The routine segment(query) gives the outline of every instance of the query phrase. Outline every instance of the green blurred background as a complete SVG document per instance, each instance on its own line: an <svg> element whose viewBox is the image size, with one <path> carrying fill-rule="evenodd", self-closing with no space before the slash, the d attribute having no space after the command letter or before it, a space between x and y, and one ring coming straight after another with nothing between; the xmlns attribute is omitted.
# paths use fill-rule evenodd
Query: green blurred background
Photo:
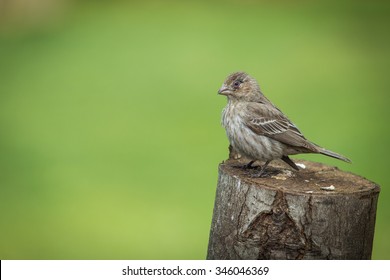
<svg viewBox="0 0 390 280"><path fill-rule="evenodd" d="M351 165L321 156L307 155L298 157L335 165L373 180L382 187L379 201L373 255L373 259L390 259L390 232L388 159L389 131L387 123L389 119L390 8L386 1L236 1L98 1L0 0L0 259L205 259L217 178L217 166L228 155L226 134L220 124L220 114L227 101L216 93L226 76L235 70L244 70L257 78L265 94L295 122L310 140L352 158Z"/></svg>

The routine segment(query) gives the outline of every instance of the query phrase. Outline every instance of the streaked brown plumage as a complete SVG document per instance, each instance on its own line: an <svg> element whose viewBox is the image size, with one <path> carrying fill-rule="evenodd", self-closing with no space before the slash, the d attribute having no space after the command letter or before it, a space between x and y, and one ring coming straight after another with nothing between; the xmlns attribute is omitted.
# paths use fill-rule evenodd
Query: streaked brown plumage
<svg viewBox="0 0 390 280"><path fill-rule="evenodd" d="M218 93L227 96L229 102L222 112L222 124L226 130L227 136L232 147L245 157L252 159L248 166L257 160L266 162L257 176L261 176L269 162L275 159L281 159L295 169L299 170L295 163L287 156L302 153L318 153L348 162L352 162L347 158L334 152L325 149L307 140L295 125L276 107L263 95L256 80L244 72L237 72L228 76Z"/></svg>

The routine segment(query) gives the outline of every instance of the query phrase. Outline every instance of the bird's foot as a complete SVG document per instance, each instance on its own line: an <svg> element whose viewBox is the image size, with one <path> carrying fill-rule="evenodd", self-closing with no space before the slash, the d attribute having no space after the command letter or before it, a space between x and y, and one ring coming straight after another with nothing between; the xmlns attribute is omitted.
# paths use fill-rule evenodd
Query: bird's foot
<svg viewBox="0 0 390 280"><path fill-rule="evenodd" d="M253 172L248 174L250 178L269 178L273 176L275 176L281 173L281 171L279 170L274 169L270 170L266 170L258 172Z"/></svg>
<svg viewBox="0 0 390 280"><path fill-rule="evenodd" d="M232 167L242 169L244 170L249 169L255 169L258 167L256 166L252 166L252 164L256 161L252 160L254 161L250 161L248 164L242 165L235 165Z"/></svg>
<svg viewBox="0 0 390 280"><path fill-rule="evenodd" d="M267 172L260 172L256 173L253 173L248 176L251 178L265 178L270 177L270 174Z"/></svg>
<svg viewBox="0 0 390 280"><path fill-rule="evenodd" d="M266 168L271 161L272 160L269 160L262 166L260 171L256 173L250 174L250 177L253 178L264 178L269 177L273 175L274 175L275 171L270 171L270 170L266 172ZM251 161L250 164L252 163Z"/></svg>

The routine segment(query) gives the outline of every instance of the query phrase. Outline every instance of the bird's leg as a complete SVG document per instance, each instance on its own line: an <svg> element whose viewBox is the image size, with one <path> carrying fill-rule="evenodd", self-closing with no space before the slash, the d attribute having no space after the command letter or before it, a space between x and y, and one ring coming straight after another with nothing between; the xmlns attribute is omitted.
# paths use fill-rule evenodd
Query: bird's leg
<svg viewBox="0 0 390 280"><path fill-rule="evenodd" d="M253 178L261 178L265 170L268 165L272 160L268 160L262 167L259 173L255 174L252 175Z"/></svg>
<svg viewBox="0 0 390 280"><path fill-rule="evenodd" d="M250 169L255 168L251 165L256 161L254 160L251 161L243 166L243 169Z"/></svg>
<svg viewBox="0 0 390 280"><path fill-rule="evenodd" d="M248 163L243 165L239 164L240 165L234 165L233 167L245 170L248 169L252 169L257 168L251 165L257 160L253 160Z"/></svg>

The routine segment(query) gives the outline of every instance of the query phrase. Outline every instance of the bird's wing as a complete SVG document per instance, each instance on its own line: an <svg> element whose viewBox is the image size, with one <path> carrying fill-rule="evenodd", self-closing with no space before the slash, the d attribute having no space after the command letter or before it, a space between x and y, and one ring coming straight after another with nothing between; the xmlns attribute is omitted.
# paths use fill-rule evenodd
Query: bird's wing
<svg viewBox="0 0 390 280"><path fill-rule="evenodd" d="M266 136L290 146L301 147L311 150L315 149L315 147L312 143L308 141L294 124L278 109L271 104L267 105L259 103L249 103L247 107L248 111L245 117L245 123L255 134Z"/></svg>

